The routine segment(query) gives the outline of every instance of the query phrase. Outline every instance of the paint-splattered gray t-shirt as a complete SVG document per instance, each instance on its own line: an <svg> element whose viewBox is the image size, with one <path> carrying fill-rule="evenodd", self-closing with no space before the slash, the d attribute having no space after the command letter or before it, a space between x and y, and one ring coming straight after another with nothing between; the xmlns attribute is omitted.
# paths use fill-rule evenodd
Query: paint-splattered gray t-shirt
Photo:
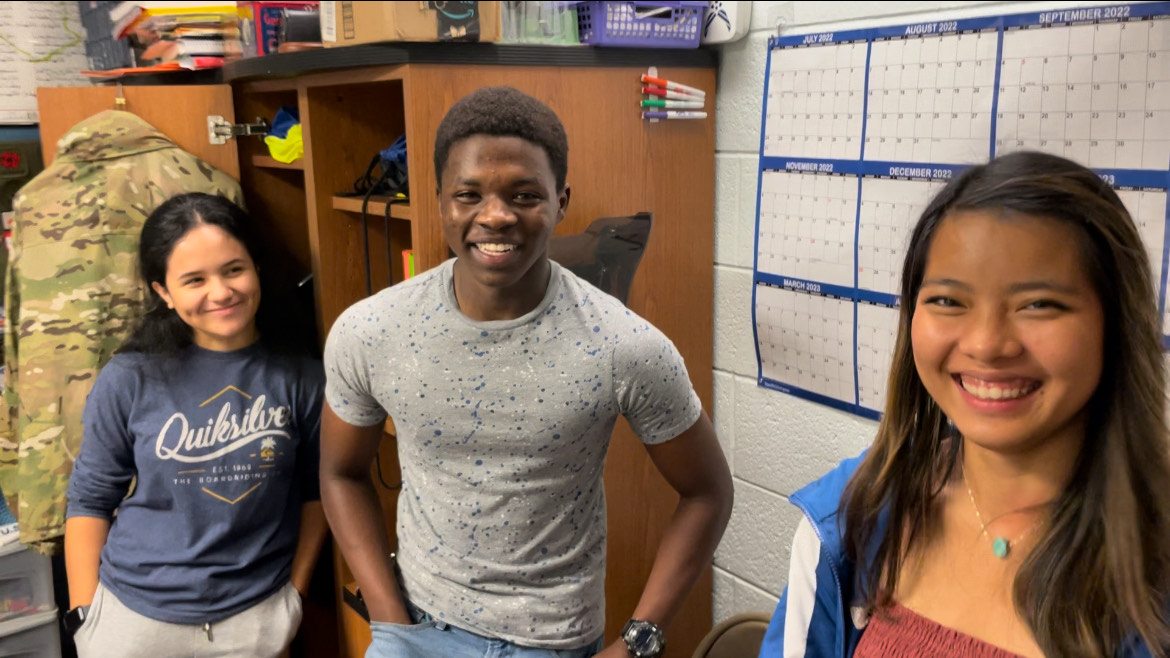
<svg viewBox="0 0 1170 658"><path fill-rule="evenodd" d="M378 424L389 414L395 423L404 486L398 501L398 557L404 588L411 601L449 624L525 646L553 649L576 648L599 638L604 631L605 501L602 486L603 464L615 419L623 414L642 441L651 445L676 437L695 422L702 410L677 349L661 332L617 301L554 263L547 293L536 309L515 321L474 322L459 312L453 291L453 260L353 305L335 322L326 345L327 401L340 418L359 427Z"/></svg>

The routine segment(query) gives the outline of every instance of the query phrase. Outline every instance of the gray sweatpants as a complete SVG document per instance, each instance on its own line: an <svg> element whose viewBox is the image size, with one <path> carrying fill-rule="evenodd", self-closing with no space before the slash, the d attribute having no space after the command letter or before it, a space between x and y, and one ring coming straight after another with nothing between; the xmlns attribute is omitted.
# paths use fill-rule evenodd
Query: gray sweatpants
<svg viewBox="0 0 1170 658"><path fill-rule="evenodd" d="M127 608L109 591L99 584L86 619L74 636L79 658L274 658L287 649L296 633L302 617L300 595L290 583L271 596L248 609L208 626L176 624L150 619Z"/></svg>

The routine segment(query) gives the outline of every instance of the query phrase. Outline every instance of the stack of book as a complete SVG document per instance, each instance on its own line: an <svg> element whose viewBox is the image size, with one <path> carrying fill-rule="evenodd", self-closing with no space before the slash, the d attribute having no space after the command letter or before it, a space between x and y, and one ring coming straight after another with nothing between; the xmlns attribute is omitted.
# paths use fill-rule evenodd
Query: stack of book
<svg viewBox="0 0 1170 658"><path fill-rule="evenodd" d="M122 2L110 12L114 39L130 39L138 53L138 63L146 65L177 65L186 69L199 69L220 66L226 61L240 56L240 9L235 2L216 2L212 0L196 0L189 2L160 2L134 1Z"/></svg>

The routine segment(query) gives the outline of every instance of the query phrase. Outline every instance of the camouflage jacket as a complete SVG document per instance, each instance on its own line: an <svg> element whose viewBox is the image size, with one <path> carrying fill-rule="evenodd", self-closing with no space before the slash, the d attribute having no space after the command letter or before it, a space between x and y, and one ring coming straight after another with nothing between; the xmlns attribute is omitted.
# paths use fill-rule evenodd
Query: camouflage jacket
<svg viewBox="0 0 1170 658"><path fill-rule="evenodd" d="M82 409L98 372L125 338L138 315L144 292L137 275L137 249L142 223L164 200L184 191L220 194L242 204L242 191L234 179L187 152L131 112L104 111L76 125L60 139L53 163L19 190L13 202L14 220L5 296L7 323L5 334L5 418L0 418L0 484L19 522L21 541L45 552L55 551L64 530L67 481L82 440Z"/></svg>

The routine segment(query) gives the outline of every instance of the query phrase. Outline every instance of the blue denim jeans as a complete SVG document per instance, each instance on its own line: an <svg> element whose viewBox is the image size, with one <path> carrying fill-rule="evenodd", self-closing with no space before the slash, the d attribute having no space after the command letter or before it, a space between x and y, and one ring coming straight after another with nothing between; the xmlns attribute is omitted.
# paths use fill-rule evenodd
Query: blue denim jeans
<svg viewBox="0 0 1170 658"><path fill-rule="evenodd" d="M454 627L407 603L414 625L404 625L379 622L371 622L372 642L364 658L591 658L603 648L603 637L583 648L567 650L555 650L524 647L505 641L482 636Z"/></svg>

